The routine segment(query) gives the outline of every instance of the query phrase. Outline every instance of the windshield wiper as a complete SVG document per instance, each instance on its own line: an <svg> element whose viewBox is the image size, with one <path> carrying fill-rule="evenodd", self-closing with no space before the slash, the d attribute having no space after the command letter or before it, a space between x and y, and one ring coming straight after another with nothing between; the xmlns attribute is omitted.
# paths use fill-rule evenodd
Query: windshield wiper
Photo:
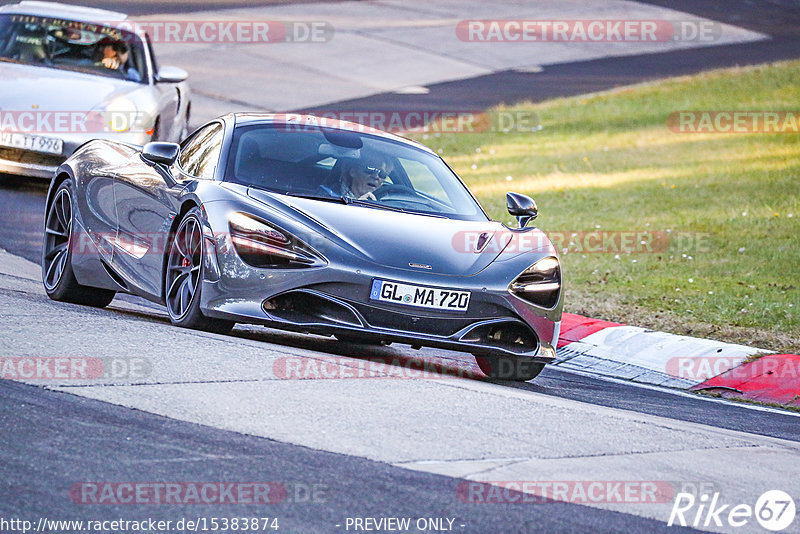
<svg viewBox="0 0 800 534"><path fill-rule="evenodd" d="M403 209L386 205L378 202L368 200L356 199L344 196L330 196L307 194L292 192L283 192L266 189L268 191L289 196L322 201L350 205L355 205L401 213L422 215L439 218L449 218L443 215L427 212Z"/></svg>
<svg viewBox="0 0 800 534"><path fill-rule="evenodd" d="M382 209L390 211L411 214L423 215L440 218L448 218L442 215L428 212L409 210L385 205L379 202L359 199L349 199L350 203L361 206Z"/></svg>
<svg viewBox="0 0 800 534"><path fill-rule="evenodd" d="M308 194L304 194L292 192L283 192L273 191L273 192L286 195L287 196L323 201L336 203L347 204L354 202L354 200L348 197L340 196L328 196Z"/></svg>

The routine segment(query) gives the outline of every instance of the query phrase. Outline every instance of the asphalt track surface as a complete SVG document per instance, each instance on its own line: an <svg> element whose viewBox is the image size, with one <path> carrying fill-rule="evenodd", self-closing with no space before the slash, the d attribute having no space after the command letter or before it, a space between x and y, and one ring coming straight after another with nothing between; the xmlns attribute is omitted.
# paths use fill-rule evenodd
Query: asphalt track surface
<svg viewBox="0 0 800 534"><path fill-rule="evenodd" d="M770 35L772 39L753 43L715 46L670 52L617 57L545 66L541 72L531 73L510 70L477 77L426 86L430 93L423 95L408 95L385 93L323 106L311 111L340 110L394 110L407 111L420 110L483 109L500 104L511 104L523 101L537 101L589 93L661 78L692 74L711 69L758 64L800 58L800 2L793 0L754 1L746 0L644 0L639 3L669 8Z"/></svg>
<svg viewBox="0 0 800 534"><path fill-rule="evenodd" d="M37 522L37 518L86 520L110 518L172 520L202 517L279 517L280 532L322 532L343 531L346 517L455 517L455 532L665 532L674 530L657 521L560 502L532 505L507 503L478 505L460 502L454 496L461 480L403 469L355 457L340 455L180 422L133 410L125 410L108 404L4 381L0 383L0 421L5 435L0 453L0 517L25 518ZM285 502L266 505L137 505L134 513L130 506L75 505L67 495L67 489L78 481L231 481L276 482L288 488ZM314 484L319 489L316 499L308 498L304 489Z"/></svg>
<svg viewBox="0 0 800 534"><path fill-rule="evenodd" d="M330 532L348 516L456 517L464 532L657 532L668 529L663 522L567 503L530 506L510 505L466 505L453 498L458 479L411 471L382 463L219 430L22 384L0 380L0 517L90 519L149 517L173 521L181 517L279 516L283 531ZM718 67L800 57L800 5L795 2L701 2L683 0L646 3L663 5L774 35L772 41L594 61L549 67L532 82L530 74L511 72L431 86L429 95L383 95L335 104L335 109L411 109L459 106L472 109L504 102L578 94L644 80ZM588 377L548 368L532 384L506 385L557 397L800 442L800 418L695 396ZM75 482L95 480L182 480L186 481L247 480L324 484L330 489L320 502L290 502L264 507L237 505L234 509L200 505L135 507L77 506L67 498L67 489ZM45 184L5 176L0 191L0 248L39 263ZM103 7L123 6L133 14L153 13L165 8L155 2L102 2ZM286 343L314 347L314 341L287 335ZM225 7L224 1L202 7ZM190 9L194 4L187 2L180 9Z"/></svg>

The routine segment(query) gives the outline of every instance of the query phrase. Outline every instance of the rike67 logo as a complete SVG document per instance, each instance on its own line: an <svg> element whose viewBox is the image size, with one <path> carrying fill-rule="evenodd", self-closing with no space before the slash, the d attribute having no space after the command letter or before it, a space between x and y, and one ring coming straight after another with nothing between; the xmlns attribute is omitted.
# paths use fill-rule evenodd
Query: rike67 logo
<svg viewBox="0 0 800 534"><path fill-rule="evenodd" d="M689 493L680 493L676 495L672 510L668 522L668 526L678 525L699 528L714 526L719 527L727 526L737 528L747 525L754 516L760 526L770 531L776 532L783 531L795 522L796 508L793 498L785 492L780 490L771 490L762 494L756 501L754 506L745 503L733 505L720 503L720 493L715 493L711 496L704 494L697 498Z"/></svg>

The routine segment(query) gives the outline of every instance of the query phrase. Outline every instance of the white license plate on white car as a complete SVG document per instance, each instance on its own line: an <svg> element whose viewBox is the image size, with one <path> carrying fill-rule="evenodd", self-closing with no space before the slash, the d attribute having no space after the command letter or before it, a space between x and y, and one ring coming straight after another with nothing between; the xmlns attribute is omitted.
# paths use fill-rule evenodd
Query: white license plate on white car
<svg viewBox="0 0 800 534"><path fill-rule="evenodd" d="M379 301L424 308L465 312L468 308L470 297L470 292L413 285L375 279L372 284L370 299Z"/></svg>
<svg viewBox="0 0 800 534"><path fill-rule="evenodd" d="M60 139L36 135L11 132L0 132L0 145L8 147L52 154L61 154L63 149L63 141Z"/></svg>

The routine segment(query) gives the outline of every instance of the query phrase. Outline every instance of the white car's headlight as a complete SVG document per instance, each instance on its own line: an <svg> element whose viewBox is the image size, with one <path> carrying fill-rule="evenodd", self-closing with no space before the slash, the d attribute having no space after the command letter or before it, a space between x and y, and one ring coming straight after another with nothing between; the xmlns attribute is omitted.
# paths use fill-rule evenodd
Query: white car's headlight
<svg viewBox="0 0 800 534"><path fill-rule="evenodd" d="M133 101L126 97L118 97L111 101L103 113L105 126L109 132L125 133L126 132L139 132L144 130L144 123L143 125L144 114L138 110Z"/></svg>

